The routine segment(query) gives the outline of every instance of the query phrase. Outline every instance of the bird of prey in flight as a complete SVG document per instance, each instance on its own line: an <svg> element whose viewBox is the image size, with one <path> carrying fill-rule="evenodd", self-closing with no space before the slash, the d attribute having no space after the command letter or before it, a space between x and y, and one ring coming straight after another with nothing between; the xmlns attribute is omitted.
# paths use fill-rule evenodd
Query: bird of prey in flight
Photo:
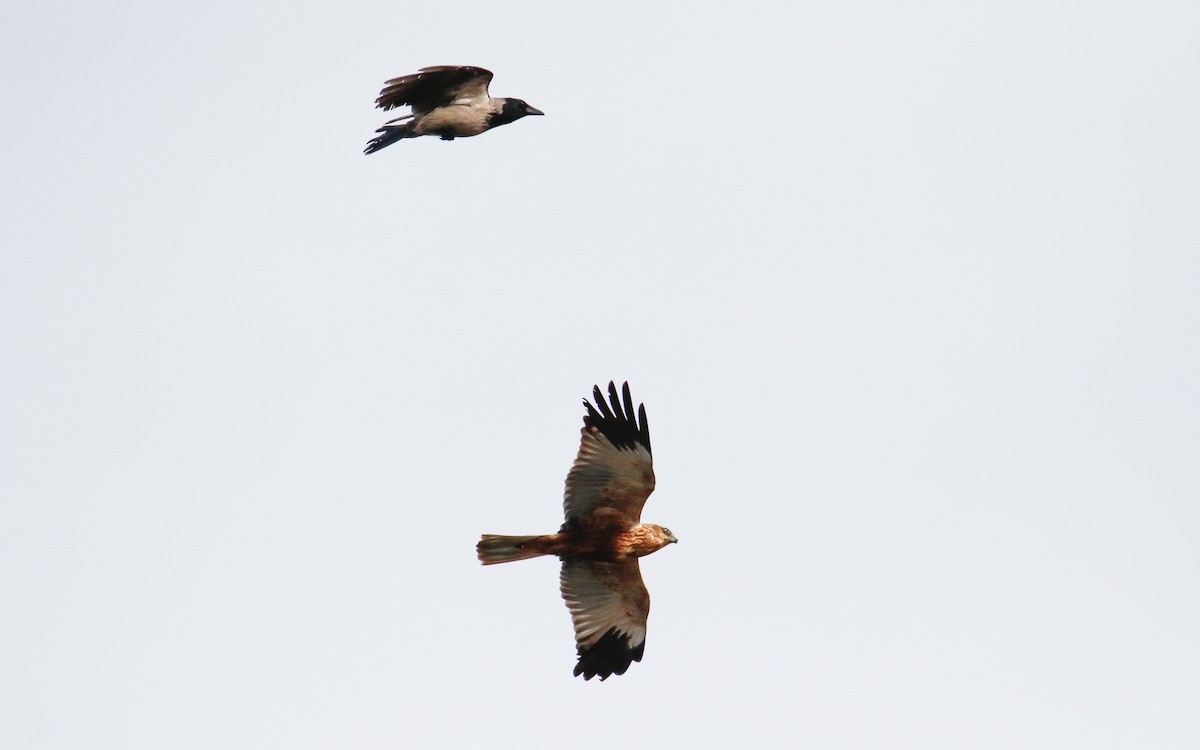
<svg viewBox="0 0 1200 750"><path fill-rule="evenodd" d="M598 385L594 389L595 406L584 400L586 410L580 448L566 480L564 499L565 520L558 533L538 536L504 536L485 534L477 545L478 559L486 565L556 554L561 560L560 588L573 620L578 657L574 672L587 680L598 675L602 681L613 674L624 674L632 662L643 657L650 598L641 576L638 559L677 541L671 530L655 524L641 522L641 511L655 485L648 425L644 405L639 405L635 416L629 385L625 383L620 397L614 383L609 382L607 403Z"/></svg>
<svg viewBox="0 0 1200 750"><path fill-rule="evenodd" d="M375 132L380 134L369 142L364 153L371 154L402 139L434 135L446 140L477 135L526 116L545 114L519 98L492 98L487 90L494 74L482 68L467 66L435 66L423 68L417 73L388 80L376 101L377 108L389 110L408 105L412 113L386 123Z"/></svg>

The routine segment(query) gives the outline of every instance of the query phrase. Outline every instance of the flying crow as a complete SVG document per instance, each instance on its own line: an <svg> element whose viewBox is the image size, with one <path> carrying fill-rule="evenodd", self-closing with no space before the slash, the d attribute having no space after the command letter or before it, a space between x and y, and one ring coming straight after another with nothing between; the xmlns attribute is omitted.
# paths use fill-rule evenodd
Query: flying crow
<svg viewBox="0 0 1200 750"><path fill-rule="evenodd" d="M477 135L495 127L509 123L528 115L543 115L543 112L516 98L492 98L487 91L493 75L489 70L468 66L435 66L423 68L417 73L388 80L375 103L378 108L388 110L407 105L411 106L411 114L389 121L376 131L379 135L369 142L364 153L371 154L399 140L427 135L436 135L444 140Z"/></svg>

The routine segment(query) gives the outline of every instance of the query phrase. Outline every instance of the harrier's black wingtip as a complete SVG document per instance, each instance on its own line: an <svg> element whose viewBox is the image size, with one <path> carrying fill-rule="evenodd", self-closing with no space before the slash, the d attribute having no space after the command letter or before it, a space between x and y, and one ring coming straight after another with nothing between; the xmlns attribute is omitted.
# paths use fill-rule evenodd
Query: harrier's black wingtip
<svg viewBox="0 0 1200 750"><path fill-rule="evenodd" d="M640 404L635 416L629 383L625 382L619 394L614 380L609 382L608 389L608 399L598 385L594 386L593 392L595 407L585 399L584 403L588 413L584 417L585 427L596 427L616 448L633 449L640 444L647 452L651 452L648 424L646 420L644 404Z"/></svg>
<svg viewBox="0 0 1200 750"><path fill-rule="evenodd" d="M597 675L603 681L614 674L623 675L628 669L632 662L640 662L644 654L645 640L632 647L628 635L618 633L615 628L608 630L602 638L590 647L578 649L579 660L573 671L574 676L583 676L586 681Z"/></svg>

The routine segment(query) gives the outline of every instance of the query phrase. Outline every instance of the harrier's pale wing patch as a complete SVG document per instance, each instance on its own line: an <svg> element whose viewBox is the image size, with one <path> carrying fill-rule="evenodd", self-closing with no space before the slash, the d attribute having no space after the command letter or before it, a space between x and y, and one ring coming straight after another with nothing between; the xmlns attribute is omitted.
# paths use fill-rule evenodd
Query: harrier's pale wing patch
<svg viewBox="0 0 1200 750"><path fill-rule="evenodd" d="M613 382L609 383L609 404L598 387L594 389L596 407L584 400L587 409L579 452L566 481L564 509L567 524L589 520L599 520L599 516L617 513L630 525L640 521L642 508L655 486L648 426L644 405L640 405L635 415L628 383L624 384L621 399Z"/></svg>
<svg viewBox="0 0 1200 750"><path fill-rule="evenodd" d="M574 559L564 560L560 577L562 595L572 616L579 659L573 673L587 679L599 675L602 681L613 674L623 675L633 661L640 661L643 655L650 598L641 576L638 561L634 559L618 562L603 562Z"/></svg>

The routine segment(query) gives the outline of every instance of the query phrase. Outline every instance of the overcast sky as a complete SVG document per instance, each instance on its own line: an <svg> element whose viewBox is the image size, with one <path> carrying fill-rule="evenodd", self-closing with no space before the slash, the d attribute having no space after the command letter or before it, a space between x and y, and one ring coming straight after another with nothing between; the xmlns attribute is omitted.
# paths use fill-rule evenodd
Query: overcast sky
<svg viewBox="0 0 1200 750"><path fill-rule="evenodd" d="M13 748L593 748L629 747L994 748L1197 748L1200 737L1200 7L1193 2L528 3L20 2L0 12L0 169L0 745ZM681 539L641 564L653 601L644 661L603 683L571 677L575 646L553 559L482 569L472 550L479 534L553 532L591 385L626 379L649 413L659 485L644 513ZM494 70L493 94L519 96L548 114L455 142L408 140L367 158L360 151L387 115L372 108L383 80L434 64L475 64Z"/></svg>

